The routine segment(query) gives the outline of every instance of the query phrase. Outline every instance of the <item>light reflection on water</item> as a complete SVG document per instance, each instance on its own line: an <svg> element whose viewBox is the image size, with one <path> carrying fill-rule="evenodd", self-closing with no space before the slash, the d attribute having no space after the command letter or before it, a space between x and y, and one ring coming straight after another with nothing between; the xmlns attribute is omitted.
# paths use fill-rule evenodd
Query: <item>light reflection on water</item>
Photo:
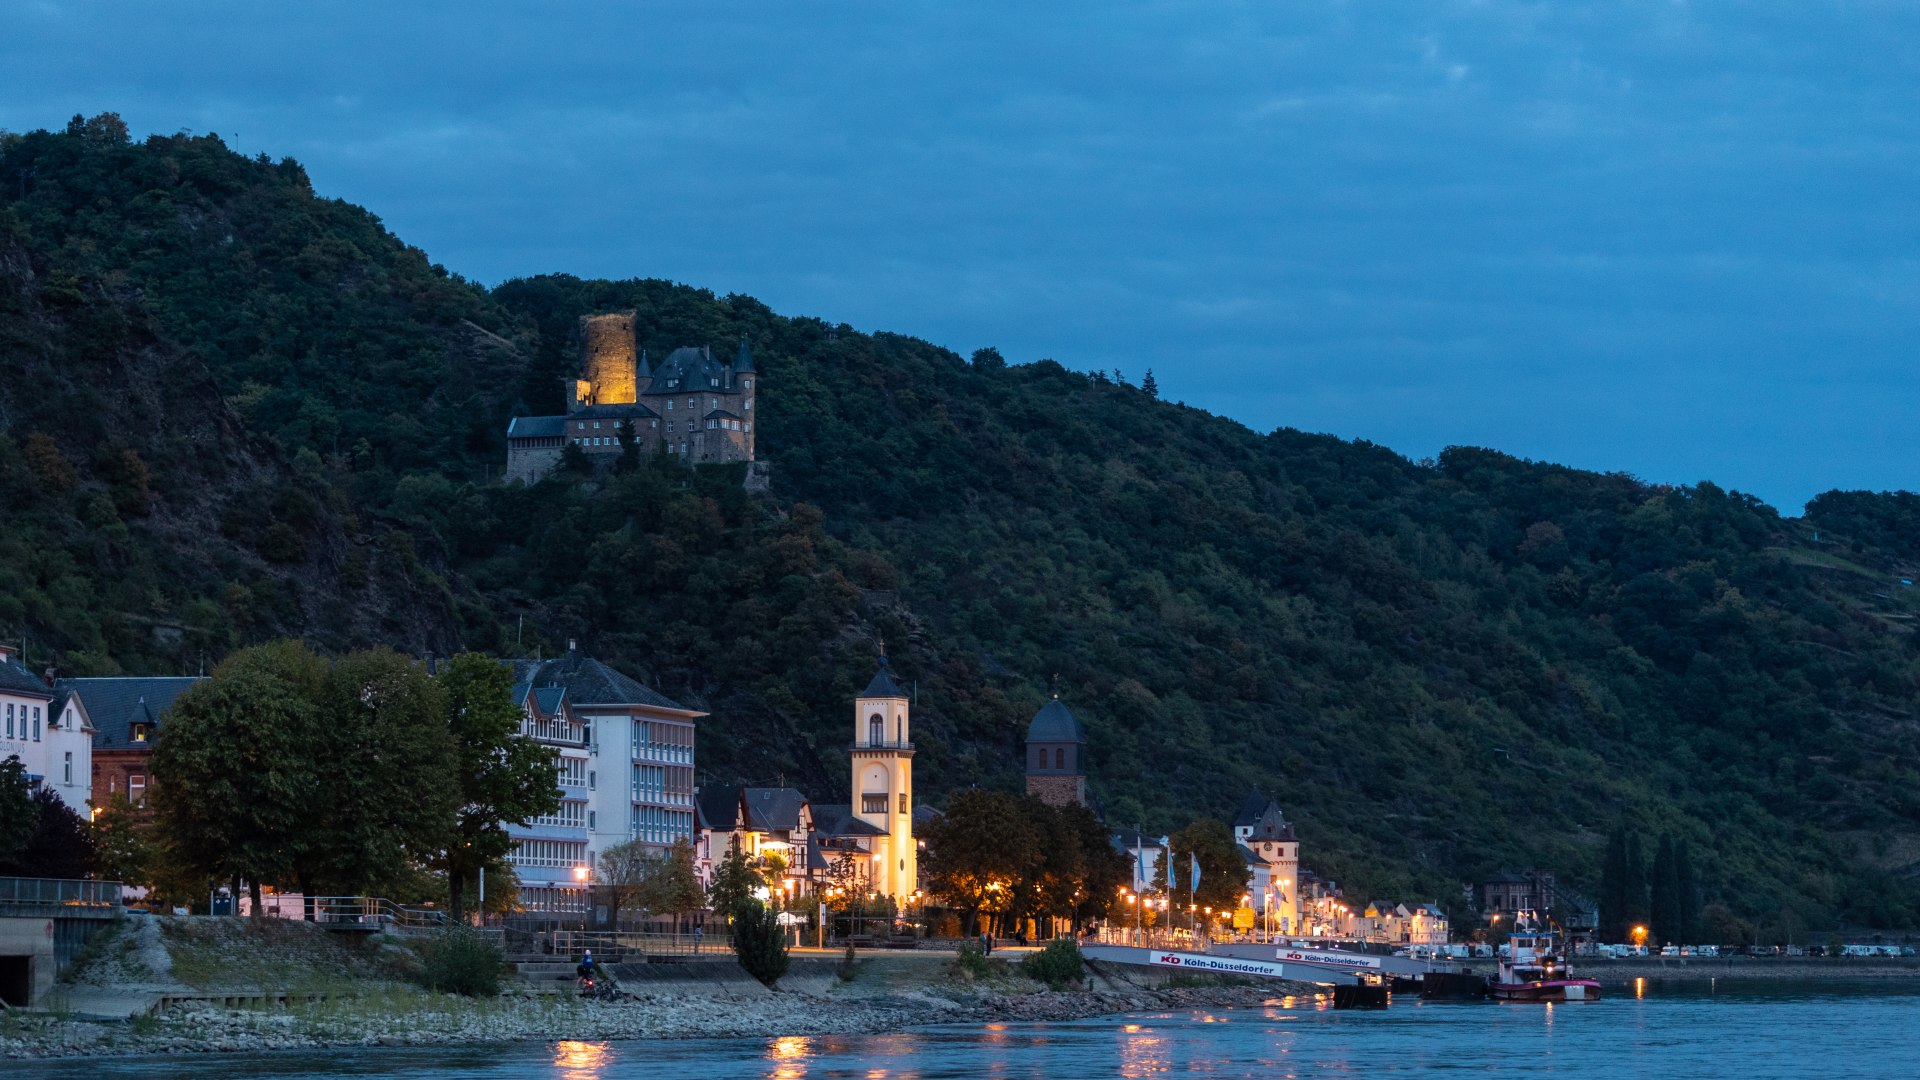
<svg viewBox="0 0 1920 1080"><path fill-rule="evenodd" d="M1565 1005L1427 1003L1401 996L1386 1011L1336 1011L1324 1000L1273 1001L1259 1008L1151 1014L1060 1023L933 1027L886 1035L534 1044L468 1048L392 1048L34 1064L30 1074L62 1080L179 1080L198 1076L317 1078L380 1076L498 1080L709 1080L730 1077L782 1080L948 1080L1077 1080L1082 1077L1313 1077L1439 1071L1590 1077L1652 1076L1783 1078L1817 1073L1824 1079L1920 1075L1920 1049L1908 1034L1920 1000L1905 979L1866 984L1664 984L1643 981L1611 988L1600 1002ZM1846 1054L1829 1053L1837 1033L1845 1033Z"/></svg>

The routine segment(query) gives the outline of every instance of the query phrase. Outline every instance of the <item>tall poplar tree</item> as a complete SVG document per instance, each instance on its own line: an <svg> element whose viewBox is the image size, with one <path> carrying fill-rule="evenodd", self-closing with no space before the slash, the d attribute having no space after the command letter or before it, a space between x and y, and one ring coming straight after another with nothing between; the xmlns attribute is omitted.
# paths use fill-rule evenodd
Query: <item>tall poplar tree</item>
<svg viewBox="0 0 1920 1080"><path fill-rule="evenodd" d="M1683 939L1679 895L1680 888L1673 841L1670 834L1663 834L1658 843L1651 873L1650 925L1651 940L1657 943L1678 943Z"/></svg>

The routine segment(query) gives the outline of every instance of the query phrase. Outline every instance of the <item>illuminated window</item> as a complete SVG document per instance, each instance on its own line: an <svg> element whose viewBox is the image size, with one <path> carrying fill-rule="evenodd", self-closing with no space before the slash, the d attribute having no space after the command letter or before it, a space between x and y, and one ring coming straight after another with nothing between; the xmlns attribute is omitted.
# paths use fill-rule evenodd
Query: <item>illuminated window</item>
<svg viewBox="0 0 1920 1080"><path fill-rule="evenodd" d="M862 804L862 812L869 814L883 814L887 812L888 802L886 795L883 793L863 795Z"/></svg>

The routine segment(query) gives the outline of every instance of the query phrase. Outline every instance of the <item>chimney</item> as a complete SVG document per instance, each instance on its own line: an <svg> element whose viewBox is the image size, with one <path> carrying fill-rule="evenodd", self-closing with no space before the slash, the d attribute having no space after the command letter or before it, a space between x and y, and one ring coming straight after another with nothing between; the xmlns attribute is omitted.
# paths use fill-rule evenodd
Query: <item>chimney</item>
<svg viewBox="0 0 1920 1080"><path fill-rule="evenodd" d="M16 648L12 643L0 642L0 663L7 663L12 661Z"/></svg>
<svg viewBox="0 0 1920 1080"><path fill-rule="evenodd" d="M56 668L50 664L44 669L43 676L46 685L50 688L54 687L56 680Z"/></svg>

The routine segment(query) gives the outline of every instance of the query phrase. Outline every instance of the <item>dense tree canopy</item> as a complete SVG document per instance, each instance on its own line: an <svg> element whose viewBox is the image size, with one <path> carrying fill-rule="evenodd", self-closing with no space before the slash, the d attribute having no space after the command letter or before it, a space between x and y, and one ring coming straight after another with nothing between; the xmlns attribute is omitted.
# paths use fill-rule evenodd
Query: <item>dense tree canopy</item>
<svg viewBox="0 0 1920 1080"><path fill-rule="evenodd" d="M1613 825L1689 846L1699 897L1739 917L1787 913L1804 925L1910 926L1920 914L1910 843L1920 832L1920 666L1912 494L1829 493L1797 520L1717 485L1662 486L1456 446L1428 462L1289 428L1263 433L1048 360L1012 364L991 347L963 356L908 337L777 315L755 301L660 281L535 277L484 290L437 267L357 207L317 197L297 162L239 158L211 136L132 140L99 117L63 131L0 136L0 198L0 349L20 370L0 392L0 633L30 637L69 673L188 671L246 644L298 632L335 653L385 643L410 653L542 651L575 636L598 655L715 717L701 728L700 767L713 782L785 776L820 794L846 788L843 717L881 635L916 694L916 778L925 797L1019 784L1019 734L1053 672L1088 730L1091 789L1110 818L1164 830L1229 808L1253 782L1281 793L1310 867L1364 895L1458 895L1465 880L1534 865L1595 889ZM759 448L772 464L773 494L750 498L734 469L630 459L608 476L580 468L531 487L497 483L507 417L556 410L580 314L632 308L648 349L749 340L762 372Z"/></svg>

